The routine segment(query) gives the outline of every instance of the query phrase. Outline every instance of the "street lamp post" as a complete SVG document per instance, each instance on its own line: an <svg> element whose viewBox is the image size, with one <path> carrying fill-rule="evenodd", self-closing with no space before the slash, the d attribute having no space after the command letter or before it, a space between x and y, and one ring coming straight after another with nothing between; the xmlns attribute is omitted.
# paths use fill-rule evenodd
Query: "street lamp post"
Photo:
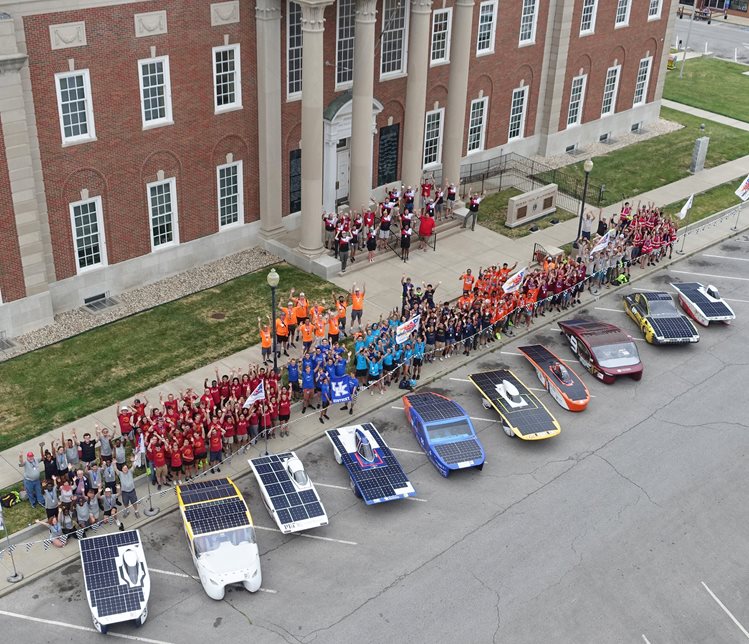
<svg viewBox="0 0 749 644"><path fill-rule="evenodd" d="M272 338L273 364L274 374L278 376L277 353L277 339L275 319L276 311L276 289L281 278L273 267L267 275L267 282L271 290L271 316ZM269 427L264 427L265 454L268 455L268 435Z"/></svg>
<svg viewBox="0 0 749 644"><path fill-rule="evenodd" d="M683 78L684 67L691 33L692 26L697 8L694 6L691 14L685 42L679 75L679 79Z"/></svg>
<svg viewBox="0 0 749 644"><path fill-rule="evenodd" d="M584 163L583 169L584 167L585 176L579 216L577 235L573 243L573 248L578 248L581 234L582 223L583 219L588 186L589 176L593 168L593 161L589 158Z"/></svg>

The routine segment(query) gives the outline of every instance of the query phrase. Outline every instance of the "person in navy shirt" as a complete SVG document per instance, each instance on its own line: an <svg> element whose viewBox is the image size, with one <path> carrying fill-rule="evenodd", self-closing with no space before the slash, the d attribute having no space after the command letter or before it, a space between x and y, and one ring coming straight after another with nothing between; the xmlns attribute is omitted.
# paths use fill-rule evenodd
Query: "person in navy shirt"
<svg viewBox="0 0 749 644"><path fill-rule="evenodd" d="M299 399L301 392L300 381L300 370L296 358L292 358L286 366L288 381L291 387L293 399Z"/></svg>
<svg viewBox="0 0 749 644"><path fill-rule="evenodd" d="M314 404L315 380L315 375L311 368L311 365L306 365L302 374L303 404L302 413L306 412L307 407L312 407Z"/></svg>
<svg viewBox="0 0 749 644"><path fill-rule="evenodd" d="M321 409L319 419L320 423L324 425L325 419L330 419L326 411L330 405L332 398L330 381L326 374L320 383L321 405Z"/></svg>

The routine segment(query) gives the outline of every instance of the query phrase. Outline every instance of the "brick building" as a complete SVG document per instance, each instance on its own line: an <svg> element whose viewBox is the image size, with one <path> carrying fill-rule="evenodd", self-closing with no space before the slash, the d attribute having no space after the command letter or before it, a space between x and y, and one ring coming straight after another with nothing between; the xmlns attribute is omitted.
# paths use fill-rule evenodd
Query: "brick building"
<svg viewBox="0 0 749 644"><path fill-rule="evenodd" d="M394 180L416 185L424 172L458 180L461 164L489 159L503 152L555 154L645 125L658 118L673 0L236 0L0 0L0 331L12 336L50 322L54 313L82 305L86 298L121 291L252 246L284 238L299 265L324 273L319 212L345 202L357 209Z"/></svg>

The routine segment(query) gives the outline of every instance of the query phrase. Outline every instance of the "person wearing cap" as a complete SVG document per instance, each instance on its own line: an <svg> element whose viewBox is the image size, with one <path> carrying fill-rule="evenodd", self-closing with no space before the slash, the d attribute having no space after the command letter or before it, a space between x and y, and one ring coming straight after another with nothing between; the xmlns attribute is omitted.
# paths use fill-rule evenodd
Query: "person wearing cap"
<svg viewBox="0 0 749 644"><path fill-rule="evenodd" d="M32 451L28 451L25 460L22 452L19 456L19 467L23 468L23 485L32 508L38 503L40 506L44 506L44 499L40 481L41 475L39 462Z"/></svg>

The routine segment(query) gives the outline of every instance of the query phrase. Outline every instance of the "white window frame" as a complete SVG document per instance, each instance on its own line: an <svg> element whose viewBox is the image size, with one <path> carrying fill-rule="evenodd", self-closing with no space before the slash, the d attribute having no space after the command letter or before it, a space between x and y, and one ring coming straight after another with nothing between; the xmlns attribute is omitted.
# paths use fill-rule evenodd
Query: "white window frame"
<svg viewBox="0 0 749 644"><path fill-rule="evenodd" d="M585 99L585 95L587 83L587 74L582 74L577 76L573 77L571 85L566 128L568 129L579 126L582 122ZM578 99L574 99L575 91L574 93L576 82L580 82L580 89ZM576 111L576 116L574 120L570 120L573 110L573 104Z"/></svg>
<svg viewBox="0 0 749 644"><path fill-rule="evenodd" d="M538 0L522 0L519 36L519 47L534 45L535 44L537 24L538 14ZM524 39L523 35L524 22L526 22L530 14L530 35ZM532 15L528 12L532 10Z"/></svg>
<svg viewBox="0 0 749 644"><path fill-rule="evenodd" d="M424 170L439 167L442 162L441 158L442 152L444 125L444 108L438 108L438 109L427 111L425 115L424 138L424 143L422 159L422 166ZM436 146L436 160L426 163L427 145L427 140L428 131L427 124L431 116L439 114L439 121L438 136Z"/></svg>
<svg viewBox="0 0 749 644"><path fill-rule="evenodd" d="M69 210L73 242L73 249L75 260L77 274L88 272L108 265L106 241L103 224L103 216L102 201L100 196L97 196L69 203ZM78 237L76 231L75 208L94 202L95 207L100 259L98 263L82 267L80 265L78 253Z"/></svg>
<svg viewBox="0 0 749 644"><path fill-rule="evenodd" d="M583 0L582 5L580 28L579 36L583 36L590 35L595 33L596 19L597 16L598 0ZM589 25L585 28L586 9L589 9Z"/></svg>
<svg viewBox="0 0 749 644"><path fill-rule="evenodd" d="M162 180L151 182L146 185L148 217L149 235L152 252L156 252L179 244L179 223L177 199L176 184L176 179L173 177ZM153 225L153 214L151 202L151 189L163 184L168 184L170 187L170 197L172 220L172 241L156 245L154 244Z"/></svg>
<svg viewBox="0 0 749 644"><path fill-rule="evenodd" d="M214 111L216 114L229 111L237 110L242 108L241 57L241 52L239 43L225 46L215 47L212 50L213 68L214 92ZM234 60L233 82L234 88L234 102L219 105L218 98L219 81L218 83L219 74L217 54L221 53L233 50Z"/></svg>
<svg viewBox="0 0 749 644"><path fill-rule="evenodd" d="M645 104L647 101L647 97L653 58L652 56L646 56L639 62L633 99L633 107ZM644 71L644 78L643 75L643 62L647 65ZM639 101L637 96L638 92L642 92Z"/></svg>
<svg viewBox="0 0 749 644"><path fill-rule="evenodd" d="M632 0L618 0L617 7L615 13L615 28L621 28L629 26L629 22L632 2ZM624 7L624 18L621 20L619 20L620 10Z"/></svg>
<svg viewBox="0 0 749 644"><path fill-rule="evenodd" d="M648 22L658 20L661 18L662 8L663 4L663 0L649 0L648 15Z"/></svg>
<svg viewBox="0 0 749 644"><path fill-rule="evenodd" d="M66 146L95 141L96 137L92 96L89 69L83 69L70 72L58 73L54 75L55 83L62 145ZM65 78L75 77L73 76L83 76L83 87L85 95L85 109L87 133L82 135L65 136L65 127L63 115L62 92L60 85L60 81Z"/></svg>
<svg viewBox="0 0 749 644"><path fill-rule="evenodd" d="M447 8L434 10L432 14L432 24L430 54L430 67L439 65L448 64L450 60L451 34L452 20L452 8ZM444 50L444 56L434 59L435 51L435 26L438 16L446 15L446 29L444 33L445 37Z"/></svg>
<svg viewBox="0 0 749 644"><path fill-rule="evenodd" d="M410 1L404 0L383 0L382 13L382 26L380 50L380 81L405 76L407 68L408 42ZM389 2L395 4L397 8L403 8L404 12L404 25L402 30L401 47L401 68L383 73L383 68L385 52L385 37L388 32L386 21L386 6Z"/></svg>
<svg viewBox="0 0 749 644"><path fill-rule="evenodd" d="M139 96L141 109L142 122L142 126L144 130L160 127L173 124L172 103L169 60L169 56L161 56L138 60L138 73L140 92ZM146 120L146 114L144 93L143 72L143 65L151 64L154 63L161 63L164 80L164 116L158 119Z"/></svg>
<svg viewBox="0 0 749 644"><path fill-rule="evenodd" d="M302 95L302 76L303 38L301 28L301 6L292 0L288 0L286 18L287 25L286 32L286 61L287 65L286 74L286 85L287 101L291 101L300 100ZM291 7L292 3L299 7L299 22L298 26L299 32L299 46L292 49L291 44L291 32L292 28L297 26L291 24ZM299 72L298 83L298 89L291 89L292 85L291 77L292 75L292 61L298 61L299 65L298 68Z"/></svg>
<svg viewBox="0 0 749 644"><path fill-rule="evenodd" d="M619 85L621 74L621 65L617 64L607 69L606 75L604 81L604 85L602 97L602 102L601 117L609 116L616 112L616 105ZM616 75L611 92L611 99L609 111L604 111L607 98L607 90L606 88L608 84L609 75L612 70L615 70Z"/></svg>
<svg viewBox="0 0 749 644"><path fill-rule="evenodd" d="M244 201L243 178L243 162L241 160L230 163L228 163L217 166L216 172L217 190L218 223L221 230L237 226L244 224ZM231 167L236 167L237 175L237 221L224 224L221 223L222 214L221 175L221 171Z"/></svg>
<svg viewBox="0 0 749 644"><path fill-rule="evenodd" d="M472 100L470 104L467 137L467 155L476 153L485 150L485 145L486 127L488 112L488 97L484 96L477 99ZM474 106L477 106L482 103L482 113L480 123L473 125L473 114ZM479 138L477 147L471 148L472 129L478 127Z"/></svg>
<svg viewBox="0 0 749 644"><path fill-rule="evenodd" d="M508 130L508 141L519 140L524 138L526 117L527 113L528 97L528 86L526 85L513 89L511 97L511 103L510 116ZM523 92L523 107L520 115L518 134L512 137L511 133L513 128L513 115L515 100L515 96L517 92Z"/></svg>
<svg viewBox="0 0 749 644"><path fill-rule="evenodd" d="M335 87L336 91L347 89L353 86L353 72L355 40L355 26L356 0L347 0L352 8L352 13L349 15L342 14L341 8L344 6L341 0L336 3L337 7L336 32L336 66ZM343 47L350 52L348 59L341 57ZM347 29L351 35L343 38L341 33ZM342 73L349 77L345 80L339 80ZM351 20L350 24L345 23L346 18Z"/></svg>
<svg viewBox="0 0 749 644"><path fill-rule="evenodd" d="M476 53L476 57L493 54L495 50L495 42L497 18L497 0L484 0L480 5L477 30ZM489 45L481 50L479 46L481 43L481 29L484 24L489 24ZM485 15L491 15L491 23L482 23L481 18ZM491 14L485 14L484 12L484 7L491 7Z"/></svg>

